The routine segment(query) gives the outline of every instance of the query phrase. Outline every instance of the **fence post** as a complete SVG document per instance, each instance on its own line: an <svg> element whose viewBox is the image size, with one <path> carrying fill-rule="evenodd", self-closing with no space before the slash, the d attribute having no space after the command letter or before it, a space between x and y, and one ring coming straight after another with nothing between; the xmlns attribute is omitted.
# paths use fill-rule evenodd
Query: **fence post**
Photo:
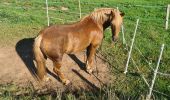
<svg viewBox="0 0 170 100"><path fill-rule="evenodd" d="M162 44L162 45L159 58L157 64L155 71L154 69L154 74L153 79L151 85L149 89L149 93L147 97L146 96L146 100L150 100L153 88L155 81L158 70L160 62L164 48L164 44Z"/></svg>
<svg viewBox="0 0 170 100"><path fill-rule="evenodd" d="M124 73L126 74L127 72L129 62L131 55L132 49L134 42L135 38L138 25L139 19L137 19L135 31L133 37L131 45L130 50L128 54L127 64L126 62L126 64Z"/></svg>
<svg viewBox="0 0 170 100"><path fill-rule="evenodd" d="M81 18L81 4L80 0L79 1L79 13L80 13L79 17Z"/></svg>
<svg viewBox="0 0 170 100"><path fill-rule="evenodd" d="M121 29L122 27L122 32L123 44L127 44L126 43L124 35L124 27L122 23Z"/></svg>
<svg viewBox="0 0 170 100"><path fill-rule="evenodd" d="M120 10L118 9L120 8L116 7L117 10Z"/></svg>
<svg viewBox="0 0 170 100"><path fill-rule="evenodd" d="M170 8L170 4L168 4L166 17L166 24L165 28L167 31L168 27L169 16Z"/></svg>
<svg viewBox="0 0 170 100"><path fill-rule="evenodd" d="M47 23L49 27L49 20L48 7L48 0L46 0L46 9L47 19Z"/></svg>

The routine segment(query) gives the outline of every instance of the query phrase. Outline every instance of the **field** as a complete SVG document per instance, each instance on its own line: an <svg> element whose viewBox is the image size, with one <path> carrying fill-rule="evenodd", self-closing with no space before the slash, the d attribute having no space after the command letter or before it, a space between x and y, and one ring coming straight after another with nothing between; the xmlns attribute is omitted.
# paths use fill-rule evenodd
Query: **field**
<svg viewBox="0 0 170 100"><path fill-rule="evenodd" d="M0 99L12 99L10 98L20 99L24 98L26 99L30 99L34 98L39 99L64 99L68 100L77 99L111 99L109 100L116 99L124 100L128 99L132 100L139 99L144 99L148 93L149 89L143 80L142 75L146 78L150 85L153 77L154 71L151 69L155 69L158 59L160 52L160 48L163 43L165 44L165 47L159 69L159 72L170 74L170 37L170 28L167 30L165 30L165 26L166 10L167 4L170 4L169 0L156 1L154 0L128 0L124 1L120 0L81 0L81 7L82 17L88 14L94 10L94 8L109 7L115 8L119 6L119 10L125 12L124 23L123 21L124 28L125 38L127 46L122 42L122 32L119 36L119 41L112 45L111 44L111 33L109 28L105 32L105 37L101 46L98 50L98 54L103 55L103 57L108 64L112 74L115 78L111 85L102 88L100 92L77 91L76 93L69 92L65 94L57 92L58 91L41 94L36 94L31 87L25 88L24 89L19 87L14 84L4 84L0 85ZM45 0L31 0L27 1L23 0L0 0L0 25L1 29L0 36L0 47L11 47L15 46L18 41L25 38L34 38L43 27L47 26L47 22ZM79 5L78 0L48 0L49 8L50 24L56 24L71 23L79 20ZM158 74L154 87L154 90L159 91L160 93L153 91L152 99L161 100L166 100L170 99L170 75L162 75ZM126 75L123 73L127 59L128 53L135 28L137 18L139 21L139 27L138 27L131 58L135 61L130 60L128 72ZM13 94L18 91L28 91L26 95L14 96ZM139 69L137 71L136 65Z"/></svg>

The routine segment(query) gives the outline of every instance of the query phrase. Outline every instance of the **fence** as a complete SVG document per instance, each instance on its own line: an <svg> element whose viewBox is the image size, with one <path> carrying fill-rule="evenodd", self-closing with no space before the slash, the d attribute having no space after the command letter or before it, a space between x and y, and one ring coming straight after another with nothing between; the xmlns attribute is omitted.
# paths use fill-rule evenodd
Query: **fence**
<svg viewBox="0 0 170 100"><path fill-rule="evenodd" d="M169 7L163 6L159 6L143 5L123 5L126 6L132 6L148 8L164 8L166 9L167 7L166 15L166 19L161 19L161 18L159 19L155 18L157 19L152 18L148 19L140 18L137 20L137 22L134 34L130 48L129 53L128 59L125 67L125 72L123 73L127 73L128 71L128 65L130 60L132 60L133 64L134 64L138 71L140 71L138 67L135 63L134 59L131 56L133 48L133 47L135 44L135 37L137 33L137 31L139 19L142 20L159 20L167 22L165 24L165 26L166 24L165 29L168 29L169 15L170 9L170 5L167 6ZM152 91L160 93L160 94L168 96L168 95L155 90L153 88L157 74L167 76L169 77L170 75L169 73L163 73L158 71L158 69L160 62L164 47L164 44L162 44L161 51L158 61L156 69L153 69L150 65L149 61L146 58L145 60L148 64L148 65L153 72L154 70L154 74L153 79L151 85L149 85L149 84L143 74L142 76L141 74L142 78L146 84L149 88L149 91L147 99L150 99L152 92ZM47 24L49 27L50 23L50 19L56 19L62 21L63 23L65 22L63 18L55 18L49 15L49 11L53 10L51 9L49 9L48 4L48 0L44 1L44 4L46 4L46 10ZM68 11L70 12L65 11L68 13L74 14L80 18L82 17L82 14L86 14L88 13L83 13L81 7L81 2L82 1L78 0L78 11L76 12L72 12ZM144 59L145 57L140 50L136 46L135 48ZM123 36L124 37L124 33L125 31L124 32L125 27L122 26L122 30ZM99 3L94 3L84 2L92 5L98 4ZM127 45L125 39L125 38L123 38L123 44ZM55 3L55 4L59 3L63 3L61 2L50 2L50 4ZM125 18L130 18L137 19L136 17L127 17ZM118 5L120 9L122 6L122 5ZM17 7L15 8L19 9L22 7ZM35 1L38 3L43 3L41 2ZM28 8L31 9L37 9L35 8ZM37 16L35 17L39 17L41 16ZM106 6L108 6L107 3ZM71 22L70 19L69 22ZM60 11L62 10L57 10Z"/></svg>
<svg viewBox="0 0 170 100"><path fill-rule="evenodd" d="M154 85L157 74L160 74L170 76L170 74L164 73L159 72L158 70L159 66L163 51L164 47L164 44L162 44L160 55L158 60L156 69L154 71L153 67L152 69L154 72L154 74L151 85L149 85L149 84L144 76L142 74L142 78L146 84L149 88L149 92L147 97L145 98L148 100L150 100L152 93L152 91L160 93L160 94L168 96L168 95L155 90L153 90ZM132 41L128 55L127 63L126 64L124 73L126 74L128 71L128 66L130 59L134 43L136 34L137 32L138 25L139 19L137 19L136 27L135 30ZM168 23L169 15L170 5L168 5L167 9L166 20L165 29L168 29ZM47 11L46 9L47 15L47 21L48 23L47 23L49 26L49 21L48 8L47 0L46 1L46 7ZM79 4L79 16L80 19L82 15L81 10L81 4L80 0L78 0ZM123 40L123 43L127 45L124 37L124 29L122 25ZM135 6L142 7L159 7L157 6L147 6L137 5ZM139 71L140 71L138 67L136 65L136 67L138 70ZM139 54L142 54L139 49L137 50L141 53ZM132 58L132 60L135 65L135 62ZM75 13L74 11L74 14L78 14L78 13ZM73 12L69 12L72 13L73 13ZM118 10L118 7L117 8Z"/></svg>
<svg viewBox="0 0 170 100"><path fill-rule="evenodd" d="M142 78L148 87L149 88L149 92L146 98L148 100L150 100L152 93L152 91L160 93L160 94L168 96L168 95L155 90L153 90L154 85L157 74L166 75L166 76L170 76L170 74L164 73L159 72L158 70L159 66L163 51L164 47L164 44L162 44L160 55L158 60L157 65L155 70L150 66L148 67L151 67L154 72L154 75L150 86L149 84L143 74L142 77ZM137 19L136 27L135 30L134 34L130 48L128 55L127 63L126 64L124 73L126 74L128 71L128 66L130 59L134 43L136 34L137 32L138 25L139 19ZM168 23L169 15L170 5L168 5L167 10L166 19L165 28L167 31L168 27ZM81 10L81 4L80 0L78 0L79 4L79 17L81 18L82 15ZM123 40L123 44L126 44L127 46L124 36L124 28L122 25ZM158 6L149 6L137 5L135 6L142 7L149 7L147 8L153 7L157 8ZM48 23L49 25L48 10L48 5L46 6L47 8L47 17ZM138 71L140 71L139 68L135 65ZM132 58L133 64L135 64L135 62ZM137 50L140 52L141 56L142 54L139 49ZM159 6L159 7L163 7L164 6ZM146 61L148 62L147 59ZM78 14L77 12L76 14ZM157 18L156 20L158 20ZM117 8L118 10L118 7Z"/></svg>
<svg viewBox="0 0 170 100"><path fill-rule="evenodd" d="M157 63L156 69L154 70L154 74L151 85L149 85L149 84L143 74L142 77L142 78L146 84L149 88L149 92L146 98L146 100L150 100L152 94L153 88L156 78L157 75L160 62L164 48L164 44L162 44L160 55ZM139 19L137 19L136 26L132 41L128 55L127 63L126 64L124 73L126 74L128 72L127 69L128 71L128 66L131 55L132 50L134 43L136 34L139 21ZM137 68L138 71L140 71L137 65L136 65L134 60L132 58L133 63L134 63L136 68ZM170 76L170 74L165 74L168 75ZM158 92L156 90L153 91ZM164 94L164 95L169 96L165 94ZM164 93L160 93L162 94Z"/></svg>
<svg viewBox="0 0 170 100"><path fill-rule="evenodd" d="M149 21L153 20L154 21L159 20L163 22L165 22L165 29L168 29L169 15L170 8L169 4L166 8L166 6L157 5L151 6L153 5L136 5L124 4L126 5L122 4L118 4L116 5L110 7L114 7L118 7L117 6L121 8L124 7L137 7L148 8L148 9L152 8L156 8L167 9L167 12L165 12L166 14L166 19L164 18L156 18L152 17L148 18L138 17L140 16L136 17L132 16L131 17L127 16L124 17L130 19L134 19L134 20L139 18L141 20ZM62 10L56 9L50 9L47 7L48 6L47 3L52 4L60 4L65 2L47 2L48 0L44 3L43 4L46 4L47 9L46 7L46 12L48 12L48 14L46 14L50 17L47 17L47 21L50 21L50 19L54 19L62 21L67 20L62 18L60 17L56 17L58 18L52 17L50 16L49 11L55 10L56 11L62 12ZM75 16L79 16L80 19L82 15L86 15L89 11L90 10L86 10L82 9L84 10L82 13L81 5L82 3L79 1L81 0L79 0L77 4L77 12L65 11L64 12L71 14L75 14ZM82 2L84 3L82 4L95 5L100 5L102 4L98 2L92 3L94 2ZM22 9L29 9L40 10L36 8L22 7L13 7L11 8ZM68 20L66 21L69 22L73 22L76 20ZM35 1L35 3L37 3L42 4L42 2ZM106 4L103 6L107 6L105 7L109 6L109 8L110 6ZM32 15L32 16L39 17L41 16ZM6 7L10 7L9 4L8 6L4 6ZM1 6L3 6L2 4ZM25 16L24 14L23 16ZM41 17L43 17L42 15ZM50 25L50 22L49 23Z"/></svg>
<svg viewBox="0 0 170 100"><path fill-rule="evenodd" d="M140 7L153 8L166 8L166 6L158 6L144 5L124 5L127 6L133 6ZM169 15L170 9L170 5L168 5L167 8L166 16L165 23L165 29L167 30L168 29ZM79 14L80 19L82 15L81 6L81 2L82 1L78 0L79 6L79 13L75 12L68 12L70 13ZM153 18L148 19L150 18L144 19L145 20L162 20L163 22L163 19ZM93 4L97 4L99 3L94 3L86 2L84 3ZM62 3L60 2L50 2L53 3ZM48 3L46 6L47 8L48 9ZM135 19L138 19L134 17L132 17ZM86 14L88 13L84 13L82 14ZM48 19L47 19L48 21L50 20ZM120 6L122 5L117 5ZM142 19L144 18L139 18ZM47 11L48 14L48 10ZM131 16L130 18L132 18ZM46 1L47 3L47 0Z"/></svg>

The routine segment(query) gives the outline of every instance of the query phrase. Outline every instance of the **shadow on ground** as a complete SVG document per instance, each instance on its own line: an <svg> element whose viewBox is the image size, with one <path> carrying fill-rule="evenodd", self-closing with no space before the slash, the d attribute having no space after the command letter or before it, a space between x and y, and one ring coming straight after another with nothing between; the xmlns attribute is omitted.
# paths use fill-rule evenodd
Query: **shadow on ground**
<svg viewBox="0 0 170 100"><path fill-rule="evenodd" d="M68 54L71 59L75 62L77 63L77 64L80 68L81 69L85 71L86 71L85 65L86 67L85 63L84 63L77 58L74 54Z"/></svg>
<svg viewBox="0 0 170 100"><path fill-rule="evenodd" d="M33 48L34 38L25 38L17 42L16 47L15 46L18 55L19 55L22 60L26 66L27 68L30 72L32 76L36 79L37 79L37 75L36 70L37 70L34 64L33 59L34 61ZM53 73L51 72L47 69L47 73L52 76L59 81L60 81L58 77Z"/></svg>
<svg viewBox="0 0 170 100"><path fill-rule="evenodd" d="M31 74L35 79L37 79L36 68L33 61L34 60L33 51L32 52L33 48L34 38L26 38L19 40L16 45L15 48L17 53L24 63ZM73 61L77 63L77 65L81 68L79 69L85 70L85 63L84 63L78 59L75 55L71 54L69 54L69 56ZM75 72L76 74L77 75L83 80L92 88L96 90L98 90L98 86L97 88L94 84L93 86L93 83L89 82L87 78L86 80L80 73L75 70L73 70L74 74ZM59 81L60 81L58 77L59 76L57 76L52 72L47 69L47 73L55 78Z"/></svg>
<svg viewBox="0 0 170 100"><path fill-rule="evenodd" d="M16 46L15 47L16 50L18 55L19 55L22 60L34 78L35 76L36 78L36 68L33 62L34 57L33 56L32 47L33 49L34 38L26 38L24 39L23 39L17 42Z"/></svg>

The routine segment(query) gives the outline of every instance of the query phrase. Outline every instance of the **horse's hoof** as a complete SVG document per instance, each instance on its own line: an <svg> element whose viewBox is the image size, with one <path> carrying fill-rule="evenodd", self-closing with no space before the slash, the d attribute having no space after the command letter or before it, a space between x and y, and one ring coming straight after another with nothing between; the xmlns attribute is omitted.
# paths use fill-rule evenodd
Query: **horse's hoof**
<svg viewBox="0 0 170 100"><path fill-rule="evenodd" d="M68 86L66 85L70 84L70 81L69 80L66 80L64 81L64 85Z"/></svg>
<svg viewBox="0 0 170 100"><path fill-rule="evenodd" d="M44 83L45 82L47 82L51 81L50 77L46 76L43 78Z"/></svg>
<svg viewBox="0 0 170 100"><path fill-rule="evenodd" d="M87 72L90 74L92 74L93 70L90 68L91 69L87 69Z"/></svg>

